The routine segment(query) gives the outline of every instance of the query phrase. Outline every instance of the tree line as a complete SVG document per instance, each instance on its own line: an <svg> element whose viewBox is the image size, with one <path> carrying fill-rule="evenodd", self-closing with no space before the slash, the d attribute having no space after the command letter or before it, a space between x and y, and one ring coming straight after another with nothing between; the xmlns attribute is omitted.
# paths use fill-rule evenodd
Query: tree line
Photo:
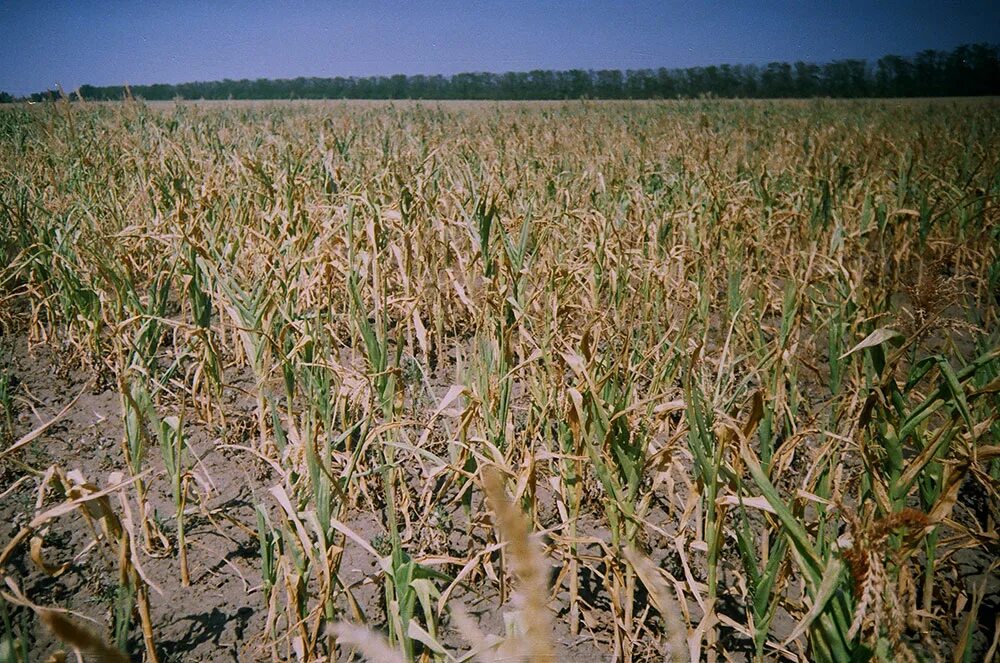
<svg viewBox="0 0 1000 663"><path fill-rule="evenodd" d="M872 62L862 59L848 59L819 64L804 62L773 62L766 65L718 65L680 69L597 70L535 71L499 73L463 73L452 75L397 75L391 76L237 80L128 86L82 86L69 97L90 100L119 100L129 95L148 100L197 99L469 99L490 100L597 99L652 99L714 97L724 98L895 97L972 96L1000 94L1000 47L994 44L969 44L947 51L925 50L910 58L891 54ZM60 93L52 90L29 95L33 102L57 97ZM0 100L13 101L13 97L0 92Z"/></svg>

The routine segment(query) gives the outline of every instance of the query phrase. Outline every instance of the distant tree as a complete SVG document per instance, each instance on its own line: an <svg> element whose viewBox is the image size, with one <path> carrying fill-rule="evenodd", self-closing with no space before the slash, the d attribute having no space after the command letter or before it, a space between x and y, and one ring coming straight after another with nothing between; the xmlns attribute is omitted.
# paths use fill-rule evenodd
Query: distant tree
<svg viewBox="0 0 1000 663"><path fill-rule="evenodd" d="M864 97L869 95L869 86L867 76L866 61L853 59L830 62L823 67L821 76L825 92L830 96L847 98L854 97Z"/></svg>
<svg viewBox="0 0 1000 663"><path fill-rule="evenodd" d="M555 72L548 70L534 70L528 73L528 84L530 97L534 99L547 99L558 98L557 86Z"/></svg>
<svg viewBox="0 0 1000 663"><path fill-rule="evenodd" d="M504 73L468 72L447 77L439 75L394 76L236 80L133 86L130 94L142 99L333 99L356 98L385 99L483 99L670 98L708 95L726 98L772 98L828 96L832 97L981 95L1000 94L1000 50L997 45L971 44L946 52L926 50L911 58L888 54L871 65L864 60L841 60L823 64L772 62L762 68L755 65L715 65L683 69L591 70L508 72ZM84 84L76 96L94 100L120 100L128 93L122 86L97 87ZM33 102L59 98L58 91L32 93Z"/></svg>
<svg viewBox="0 0 1000 663"><path fill-rule="evenodd" d="M716 91L717 96L729 98L746 96L741 92L740 69L728 64L723 64L718 69Z"/></svg>
<svg viewBox="0 0 1000 663"><path fill-rule="evenodd" d="M794 96L795 91L795 87L792 75L792 68L790 64L782 62L774 62L769 63L761 75L761 84L760 91L763 96L773 98L785 98Z"/></svg>
<svg viewBox="0 0 1000 663"><path fill-rule="evenodd" d="M748 98L760 97L759 81L760 73L759 68L755 65L735 65L733 70L738 86L737 96Z"/></svg>
<svg viewBox="0 0 1000 663"><path fill-rule="evenodd" d="M623 95L623 86L624 78L621 70L600 70L595 73L595 95L600 98L611 99L621 98Z"/></svg>
<svg viewBox="0 0 1000 663"><path fill-rule="evenodd" d="M903 97L916 95L913 66L909 60L895 55L888 55L877 61L875 77L875 87L879 96L892 97Z"/></svg>
<svg viewBox="0 0 1000 663"><path fill-rule="evenodd" d="M55 101L59 99L61 94L56 90L48 90L44 92L32 93L28 99L33 102Z"/></svg>
<svg viewBox="0 0 1000 663"><path fill-rule="evenodd" d="M918 53L914 61L914 70L916 82L914 93L918 96L941 96L948 94L946 82L943 78L943 54L935 50L925 50Z"/></svg>
<svg viewBox="0 0 1000 663"><path fill-rule="evenodd" d="M640 70L629 70L625 72L625 78L624 97L632 99L646 99L654 96L655 86L655 76L652 70L646 69Z"/></svg>
<svg viewBox="0 0 1000 663"><path fill-rule="evenodd" d="M799 61L794 64L794 88L796 97L805 98L816 96L820 89L820 67L815 64Z"/></svg>
<svg viewBox="0 0 1000 663"><path fill-rule="evenodd" d="M996 45L974 44L969 47L968 57L971 64L971 70L969 76L970 85L968 94L977 95L986 95L997 94L1000 87L1000 48Z"/></svg>
<svg viewBox="0 0 1000 663"><path fill-rule="evenodd" d="M594 96L593 83L589 73L580 69L574 69L562 73L556 76L560 83L560 90L562 98L585 98Z"/></svg>
<svg viewBox="0 0 1000 663"><path fill-rule="evenodd" d="M14 97L5 91L0 90L0 103L13 103L16 99Z"/></svg>
<svg viewBox="0 0 1000 663"><path fill-rule="evenodd" d="M515 72L506 72L498 76L497 81L496 93L498 98L505 99L515 100L524 98L527 90L527 74Z"/></svg>
<svg viewBox="0 0 1000 663"><path fill-rule="evenodd" d="M404 75L399 74L391 76L386 83L387 93L388 97L392 99L401 99L408 98L409 94L408 89L408 77Z"/></svg>

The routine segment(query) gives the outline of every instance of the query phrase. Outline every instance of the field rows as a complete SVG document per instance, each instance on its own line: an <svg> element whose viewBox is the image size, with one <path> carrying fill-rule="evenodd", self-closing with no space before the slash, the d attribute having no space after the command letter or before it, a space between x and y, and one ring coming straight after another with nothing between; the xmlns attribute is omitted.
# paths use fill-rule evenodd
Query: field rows
<svg viewBox="0 0 1000 663"><path fill-rule="evenodd" d="M337 660L359 652L375 660L584 660L979 660L997 651L1000 413L1000 106L993 100L504 104L39 104L0 111L0 535L0 660L41 660L59 646L119 651L144 660L284 660Z"/></svg>

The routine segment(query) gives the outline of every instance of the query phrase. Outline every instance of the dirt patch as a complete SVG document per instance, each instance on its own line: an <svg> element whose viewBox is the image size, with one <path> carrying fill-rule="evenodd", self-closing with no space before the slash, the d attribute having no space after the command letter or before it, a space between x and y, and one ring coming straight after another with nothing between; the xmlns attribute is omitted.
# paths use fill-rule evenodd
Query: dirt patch
<svg viewBox="0 0 1000 663"><path fill-rule="evenodd" d="M151 588L150 601L155 640L161 661L246 661L285 658L280 650L264 642L267 608L262 586L256 507L273 508L268 497L269 471L255 458L232 447L252 440L221 439L205 422L190 422L188 444L194 461L194 503L186 509L186 535L191 587L180 585L173 504L162 460L154 449L148 455L147 508L167 544L140 551L141 569ZM51 420L75 399L73 406L41 435L2 462L4 494L0 502L0 541L11 541L34 516L41 477L49 466L76 472L101 489L110 485L109 478L128 475L124 464L122 410L119 394L110 388L95 388L88 373L60 362L46 346L30 348L24 335L14 338L7 371L17 377L15 440ZM65 569L56 575L47 575L32 562L28 545L20 545L9 558L8 575L25 597L39 606L65 608L81 624L111 640L118 572L114 554L104 541L95 543L94 531L73 512L42 528L44 563ZM340 577L353 599L353 606L344 601L338 606L345 615L358 608L371 625L384 624L385 615L378 560L349 538L345 541ZM411 543L458 560L470 555L469 544L484 545L485 531L465 536L471 524L462 508L446 514L447 525L436 528L418 528ZM565 620L557 619L554 636L562 660L598 660L606 657L610 646L606 619L595 620L574 635ZM452 594L453 600L464 606L485 634L503 635L507 628L504 615L513 609L494 591L461 583ZM62 646L26 607L9 604L9 619L28 647L31 660L42 660ZM355 508L343 522L364 541L377 544L385 538L385 528L379 513ZM440 640L454 652L469 646L452 628ZM142 652L142 636L134 618L128 641L131 651ZM253 408L237 388L231 396L233 413ZM50 490L42 509L61 502ZM133 514L139 509L132 496L128 501ZM248 439L257 433L248 425L244 433ZM564 615L565 609L553 604L552 611ZM553 560L552 579L560 570Z"/></svg>

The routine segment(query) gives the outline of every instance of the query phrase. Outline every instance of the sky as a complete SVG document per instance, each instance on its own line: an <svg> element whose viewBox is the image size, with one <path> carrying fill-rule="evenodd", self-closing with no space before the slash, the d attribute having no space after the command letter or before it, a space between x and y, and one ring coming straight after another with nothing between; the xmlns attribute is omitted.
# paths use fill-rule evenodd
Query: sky
<svg viewBox="0 0 1000 663"><path fill-rule="evenodd" d="M844 58L876 59L888 53L910 55L928 48L947 50L964 43L1000 42L1000 1L774 1L689 2L668 0L626 2L537 0L401 2L339 0L330 2L187 0L74 1L0 0L0 89L19 96L59 86L70 92L82 84L105 85L168 83L229 79L355 76L402 74L450 74L469 71L527 71L533 69L624 69L797 61L825 62Z"/></svg>

